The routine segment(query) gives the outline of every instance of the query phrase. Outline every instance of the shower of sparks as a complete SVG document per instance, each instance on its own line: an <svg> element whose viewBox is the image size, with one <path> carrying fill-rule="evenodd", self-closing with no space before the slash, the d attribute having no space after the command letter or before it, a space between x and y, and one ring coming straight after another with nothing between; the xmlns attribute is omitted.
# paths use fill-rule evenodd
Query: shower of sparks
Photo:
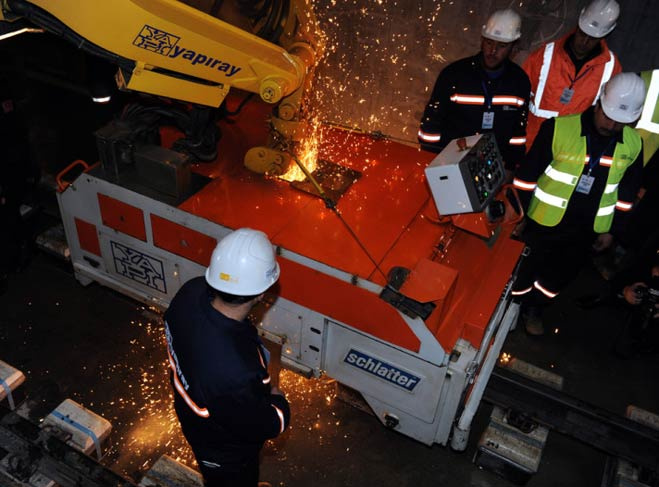
<svg viewBox="0 0 659 487"><path fill-rule="evenodd" d="M323 444L327 435L332 429L334 434L341 424L331 407L336 399L336 391L335 382L329 378L313 379L307 379L287 370L282 370L280 377L280 385L286 396L291 406L292 421L289 430L295 433L296 431L313 432L311 441L316 442L319 446ZM278 451L276 441L270 446L274 451Z"/></svg>
<svg viewBox="0 0 659 487"><path fill-rule="evenodd" d="M418 123L436 77L444 64L478 50L483 12L475 9L467 2L454 2L443 0L432 2L389 1L365 2L358 0L339 2L315 2L317 16L325 35L325 55L318 65L313 96L314 110L322 120L360 128L367 132L377 131L415 144Z"/></svg>
<svg viewBox="0 0 659 487"><path fill-rule="evenodd" d="M379 160L368 153L373 140L363 135L378 133L399 141L416 144L418 122L437 75L447 61L457 59L456 55L477 48L480 36L476 34L469 34L470 44L451 42L446 33L448 18L462 19L460 25L451 25L451 32L476 29L480 27L480 12L468 6L444 0L436 2L431 6L410 2L379 1L370 3L354 0L342 3L329 0L315 4L315 9L322 32L318 33L324 47L323 56L318 60L310 87L306 94L302 117L310 126L309 136L305 141L295 143L294 152L307 169L312 173L319 158L363 172L366 167L355 167L354 161L371 160L363 166L370 166ZM304 172L294 163L288 172L279 178L289 181L300 181L306 178ZM346 129L345 137L338 136L336 141L331 139L327 125ZM411 23L397 21L402 18L413 19ZM386 157L386 146L379 144L385 151L379 155ZM350 160L342 161L349 154Z"/></svg>
<svg viewBox="0 0 659 487"><path fill-rule="evenodd" d="M117 361L98 365L98 380L95 388L76 395L75 400L110 421L113 427L104 462L114 470L124 475L138 479L149 469L161 455L165 454L190 467L197 468L193 454L182 433L173 406L173 393L169 381L169 369L167 364L162 320L157 310L140 307L139 311L145 319L131 322L131 326L138 328L137 338L129 340L127 349L117 355ZM323 442L323 432L331 428L339 428L341 424L330 407L335 399L335 382L330 379L307 379L284 369L280 376L280 386L290 401L293 420L289 430L314 431L316 442ZM275 439L268 446L276 451L278 447ZM101 401L94 399L101 396L108 398ZM116 385L120 379L121 387Z"/></svg>
<svg viewBox="0 0 659 487"><path fill-rule="evenodd" d="M319 148L318 121L312 123L313 128L310 135L300 142L299 146L296 151L299 162L311 173L316 169L317 165ZM279 178L289 181L300 181L305 179L306 175L300 167L294 162L288 172L287 172Z"/></svg>

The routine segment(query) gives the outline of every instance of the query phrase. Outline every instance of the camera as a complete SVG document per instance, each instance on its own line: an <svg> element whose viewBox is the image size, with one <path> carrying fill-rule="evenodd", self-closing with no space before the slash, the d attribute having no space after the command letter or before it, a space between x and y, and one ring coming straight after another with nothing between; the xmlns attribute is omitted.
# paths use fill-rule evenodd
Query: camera
<svg viewBox="0 0 659 487"><path fill-rule="evenodd" d="M643 312L646 316L646 318L651 318L656 311L655 306L659 301L659 276L654 276L650 282L649 282L647 287L638 287L635 291L637 295L642 299L640 305L643 309Z"/></svg>

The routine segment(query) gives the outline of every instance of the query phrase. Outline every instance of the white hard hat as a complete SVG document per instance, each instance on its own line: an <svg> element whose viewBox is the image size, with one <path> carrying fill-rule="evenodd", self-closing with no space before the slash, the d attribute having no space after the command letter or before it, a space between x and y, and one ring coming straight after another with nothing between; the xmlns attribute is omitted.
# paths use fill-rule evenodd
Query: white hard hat
<svg viewBox="0 0 659 487"><path fill-rule="evenodd" d="M501 42L512 42L520 38L521 34L521 16L512 9L497 10L489 17L487 23L482 28L482 36L489 39Z"/></svg>
<svg viewBox="0 0 659 487"><path fill-rule="evenodd" d="M581 12L578 24L580 29L586 34L595 38L601 38L606 36L615 28L620 10L619 4L614 0L594 0L586 7Z"/></svg>
<svg viewBox="0 0 659 487"><path fill-rule="evenodd" d="M603 86L600 99L602 108L607 117L615 121L622 123L631 123L635 121L640 117L643 110L646 94L645 84L640 76L634 73L626 72L628 73L620 73L614 77Z"/></svg>
<svg viewBox="0 0 659 487"><path fill-rule="evenodd" d="M205 276L207 283L213 288L223 292L239 296L245 296L258 295L266 290L277 281L280 271L272 245L263 232L247 228L241 228L224 237L217 245L212 254L210 264L206 271Z"/></svg>

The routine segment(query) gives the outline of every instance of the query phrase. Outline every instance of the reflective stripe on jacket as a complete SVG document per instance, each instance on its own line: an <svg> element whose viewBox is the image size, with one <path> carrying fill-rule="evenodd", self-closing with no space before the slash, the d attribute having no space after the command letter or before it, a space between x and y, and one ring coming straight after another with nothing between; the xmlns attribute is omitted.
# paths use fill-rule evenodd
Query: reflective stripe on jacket
<svg viewBox="0 0 659 487"><path fill-rule="evenodd" d="M613 52L609 49L604 39L600 43L600 54L589 60L581 67L579 73L575 73L575 66L566 50L565 44L573 32L556 41L546 44L535 51L526 59L522 67L530 78L532 95L529 105L529 114L527 126L527 150L531 145L544 119L566 115L580 113L596 103L602 85L621 70L621 66ZM570 87L574 90L571 100L567 103L561 103L561 97L565 89Z"/></svg>
<svg viewBox="0 0 659 487"><path fill-rule="evenodd" d="M552 227L558 224L562 219L572 195L584 170L585 164L588 160L586 138L581 135L581 114L556 118L552 145L553 159L539 178L528 208L528 216L539 224ZM623 127L623 143L617 143L612 158L601 157L600 164L610 166L606 186L600 200L599 207L593 225L594 231L598 233L607 233L611 227L616 207L618 192L618 186L624 175L626 170L635 160L642 148L640 136L631 128Z"/></svg>

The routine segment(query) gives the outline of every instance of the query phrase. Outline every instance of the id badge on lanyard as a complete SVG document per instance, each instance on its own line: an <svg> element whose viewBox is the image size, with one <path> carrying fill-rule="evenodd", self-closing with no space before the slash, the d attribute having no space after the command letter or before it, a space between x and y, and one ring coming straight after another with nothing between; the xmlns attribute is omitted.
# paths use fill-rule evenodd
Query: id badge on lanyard
<svg viewBox="0 0 659 487"><path fill-rule="evenodd" d="M492 110L492 95L489 90L486 83L481 80L484 96L484 101L487 111L483 112L482 123L481 129L485 130L489 130L493 129L494 125L494 117L495 113Z"/></svg>
<svg viewBox="0 0 659 487"><path fill-rule="evenodd" d="M576 188L576 192L584 194L589 194L594 183L595 177L588 174L582 174L580 178Z"/></svg>
<svg viewBox="0 0 659 487"><path fill-rule="evenodd" d="M616 142L616 138L612 138L607 145L598 156L591 154L590 157L587 173L581 175L576 188L575 191L582 194L589 194L595 181L595 177L591 176L591 172L594 167L599 164L601 158L612 145ZM591 153L591 148L590 138L587 134L586 138L587 148L587 152Z"/></svg>
<svg viewBox="0 0 659 487"><path fill-rule="evenodd" d="M494 112L489 111L483 113L482 124L482 129L492 129L494 125Z"/></svg>
<svg viewBox="0 0 659 487"><path fill-rule="evenodd" d="M575 83L586 75L593 67L589 67L574 79L570 78L571 82L569 86L565 88L561 94L559 101L562 104L569 104L574 96L575 91L573 87Z"/></svg>
<svg viewBox="0 0 659 487"><path fill-rule="evenodd" d="M559 100L561 104L567 104L571 101L574 94L574 89L566 87L563 91Z"/></svg>

